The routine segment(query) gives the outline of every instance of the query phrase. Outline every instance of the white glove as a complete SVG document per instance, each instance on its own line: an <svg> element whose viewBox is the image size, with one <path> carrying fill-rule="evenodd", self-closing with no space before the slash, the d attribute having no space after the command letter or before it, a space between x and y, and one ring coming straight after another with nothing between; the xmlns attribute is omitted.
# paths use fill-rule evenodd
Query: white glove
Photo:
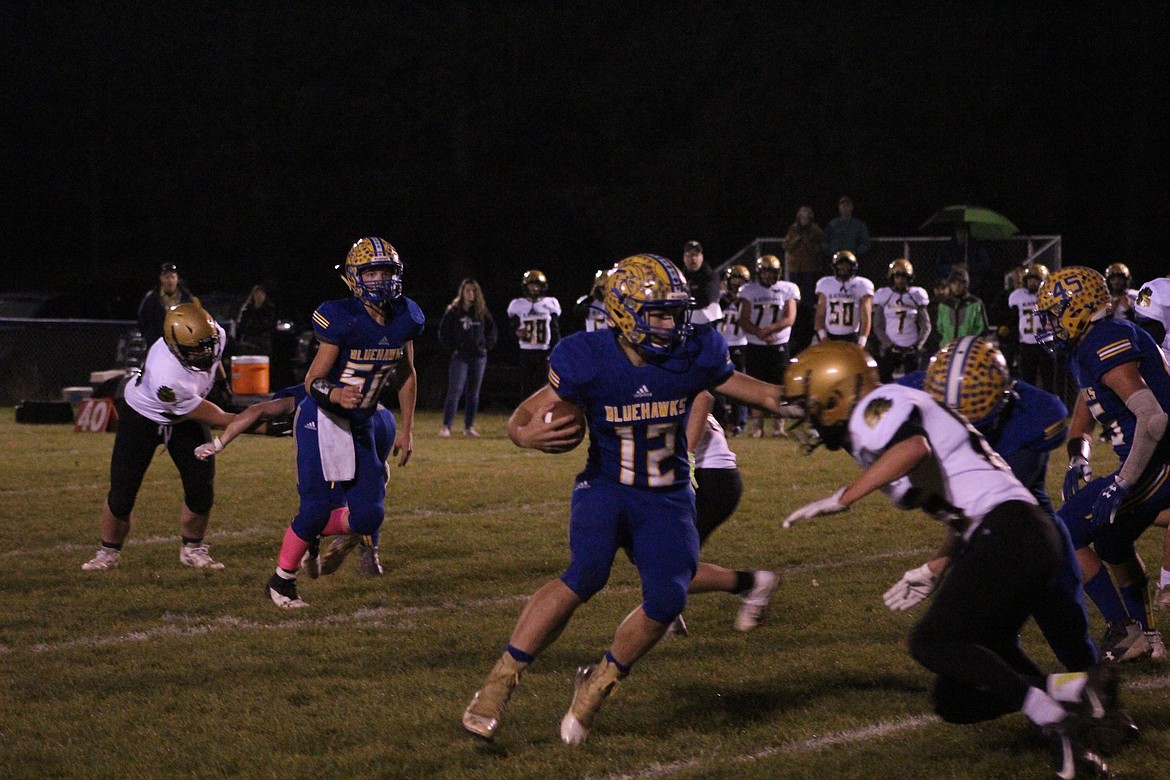
<svg viewBox="0 0 1170 780"><path fill-rule="evenodd" d="M827 331L823 330L817 330L816 333L818 339L818 343L828 341L828 336Z"/></svg>
<svg viewBox="0 0 1170 780"><path fill-rule="evenodd" d="M198 460L204 460L222 451L225 448L220 439L217 435L212 442L202 444L195 448L194 453Z"/></svg>
<svg viewBox="0 0 1170 780"><path fill-rule="evenodd" d="M797 521L807 520L820 515L832 514L847 511L849 507L840 503L839 499L845 491L843 487L827 498L812 502L792 512L782 523L782 528L787 529Z"/></svg>
<svg viewBox="0 0 1170 780"><path fill-rule="evenodd" d="M864 335L858 335L857 339L857 343L860 347L864 348L866 346L868 337Z"/></svg>
<svg viewBox="0 0 1170 780"><path fill-rule="evenodd" d="M936 587L938 579L930 570L926 563L922 566L905 572L902 578L892 587L884 593L883 598L886 605L891 611L904 611L915 606L925 599Z"/></svg>

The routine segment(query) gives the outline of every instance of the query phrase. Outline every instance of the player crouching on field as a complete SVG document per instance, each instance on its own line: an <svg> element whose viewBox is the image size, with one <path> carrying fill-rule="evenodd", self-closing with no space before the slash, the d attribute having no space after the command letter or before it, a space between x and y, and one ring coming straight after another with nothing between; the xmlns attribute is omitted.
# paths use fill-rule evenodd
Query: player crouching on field
<svg viewBox="0 0 1170 780"><path fill-rule="evenodd" d="M1082 711L1102 741L1115 730L1116 680L1095 665L1086 672L1044 676L1020 648L1017 636L1027 617L1043 611L1080 609L1066 589L1060 589L1057 576L1066 553L1057 526L976 430L965 420L923 392L898 385L879 386L875 362L858 345L830 341L813 346L793 359L784 382L786 400L804 407L809 420L829 449L847 448L865 470L859 478L832 495L796 510L783 521L783 528L819 515L843 512L872 491L883 489L900 509L921 508L950 527L950 564L925 614L911 632L909 646L913 658L937 675L933 691L934 709L947 722L971 723L1019 710L1043 733L1055 752L1058 775L1069 779L1079 770L1104 774L1108 770L1099 755L1081 743L1078 718Z"/></svg>
<svg viewBox="0 0 1170 780"><path fill-rule="evenodd" d="M85 571L105 571L118 567L122 548L130 529L131 515L140 486L159 444L164 445L180 473L184 495L181 523L180 563L190 567L220 570L225 566L211 558L203 541L213 502L214 463L195 458L194 448L211 440L209 425L226 426L234 417L206 399L216 380L225 376L220 361L226 341L226 333L199 304L187 303L171 307L164 317L163 338L156 340L149 350L142 373L126 385L124 397L117 404L119 423L111 458L111 484L101 515L101 547L93 558L81 566Z"/></svg>

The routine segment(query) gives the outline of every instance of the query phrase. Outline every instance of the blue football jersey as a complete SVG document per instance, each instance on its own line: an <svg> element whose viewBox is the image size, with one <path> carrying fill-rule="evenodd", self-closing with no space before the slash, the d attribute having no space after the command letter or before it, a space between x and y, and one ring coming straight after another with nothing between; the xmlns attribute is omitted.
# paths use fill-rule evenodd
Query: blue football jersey
<svg viewBox="0 0 1170 780"><path fill-rule="evenodd" d="M1040 452L1051 451L1064 442L1067 432L1068 407L1056 396L1022 381L1017 381L1014 386L1014 396L1010 401L1005 414L983 426L975 426L993 448L1006 459L1021 450ZM923 388L926 371L920 370L903 376L897 383L917 389Z"/></svg>
<svg viewBox="0 0 1170 780"><path fill-rule="evenodd" d="M1165 410L1170 409L1170 370L1159 347L1145 331L1128 320L1107 318L1096 322L1071 353L1069 369L1078 386L1084 391L1089 411L1110 435L1113 449L1122 461L1127 457L1133 440L1136 418L1117 395L1103 383L1102 377L1116 366L1137 361L1140 374ZM1163 437L1156 455L1163 463L1170 455L1170 437Z"/></svg>
<svg viewBox="0 0 1170 780"><path fill-rule="evenodd" d="M561 398L584 408L591 438L587 463L578 480L591 480L600 476L626 486L661 488L690 483L685 426L692 399L701 391L725 382L734 372L725 338L708 325L697 325L689 338L668 360L639 367L633 365L620 348L615 330L576 333L560 341L550 355L549 383Z"/></svg>
<svg viewBox="0 0 1170 780"><path fill-rule="evenodd" d="M320 341L338 346L342 352L326 377L332 382L360 387L363 399L357 408L350 410L331 404L324 405L331 412L353 420L366 420L374 414L383 388L397 384L396 370L404 356L405 345L422 334L425 318L419 306L411 299L401 296L393 304L385 325L380 325L371 318L361 300L355 297L324 302L312 315L314 330Z"/></svg>

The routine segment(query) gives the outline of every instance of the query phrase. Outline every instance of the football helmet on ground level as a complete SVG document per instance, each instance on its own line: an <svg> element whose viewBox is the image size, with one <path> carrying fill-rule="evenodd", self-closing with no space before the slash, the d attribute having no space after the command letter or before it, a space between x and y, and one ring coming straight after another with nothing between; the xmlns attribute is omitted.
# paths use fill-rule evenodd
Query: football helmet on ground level
<svg viewBox="0 0 1170 780"><path fill-rule="evenodd" d="M539 299L547 294L548 285L547 278L542 271L535 269L530 269L523 274L522 279L522 287L523 295L533 300Z"/></svg>

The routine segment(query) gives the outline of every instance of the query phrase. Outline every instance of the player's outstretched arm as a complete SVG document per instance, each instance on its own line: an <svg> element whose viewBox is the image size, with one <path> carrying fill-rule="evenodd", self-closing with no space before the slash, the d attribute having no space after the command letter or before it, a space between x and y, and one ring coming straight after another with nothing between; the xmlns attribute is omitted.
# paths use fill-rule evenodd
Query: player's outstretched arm
<svg viewBox="0 0 1170 780"><path fill-rule="evenodd" d="M212 442L201 445L195 449L196 456L201 460L220 452L237 436L254 428L262 422L290 414L295 410L295 400L291 395L250 406L234 418Z"/></svg>
<svg viewBox="0 0 1170 780"><path fill-rule="evenodd" d="M400 385L398 390L399 410L399 420L391 453L398 456L398 467L405 467L413 452L413 428L417 397L417 375L414 364L414 356L413 341L407 341L404 346L403 358L397 368L399 373Z"/></svg>

